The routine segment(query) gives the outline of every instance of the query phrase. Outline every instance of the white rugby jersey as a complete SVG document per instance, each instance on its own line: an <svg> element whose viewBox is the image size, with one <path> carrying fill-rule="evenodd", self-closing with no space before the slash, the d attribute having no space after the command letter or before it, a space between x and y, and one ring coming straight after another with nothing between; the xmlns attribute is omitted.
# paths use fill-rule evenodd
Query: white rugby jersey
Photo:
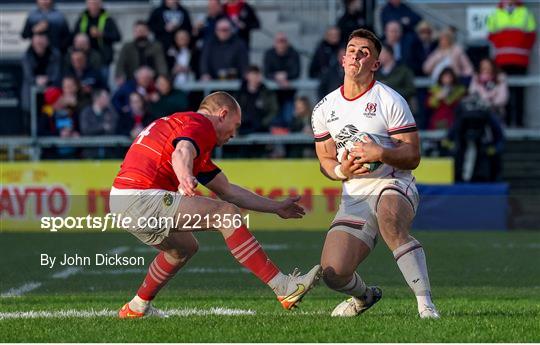
<svg viewBox="0 0 540 345"><path fill-rule="evenodd" d="M326 96L315 106L312 116L312 124L315 141L324 141L331 137L335 141L337 149L337 159L341 162L341 157L345 148L345 144L349 141L355 142L359 141L357 134L364 132L377 136L383 146L389 147L393 146L390 136L395 134L416 131L417 127L413 116L407 103L398 93L386 85L374 80L366 91L353 99L345 98L342 86ZM343 194L357 195L363 191L364 187L381 178L412 178L411 172L395 169L385 163L373 172L363 177L357 177L348 181L344 182Z"/></svg>

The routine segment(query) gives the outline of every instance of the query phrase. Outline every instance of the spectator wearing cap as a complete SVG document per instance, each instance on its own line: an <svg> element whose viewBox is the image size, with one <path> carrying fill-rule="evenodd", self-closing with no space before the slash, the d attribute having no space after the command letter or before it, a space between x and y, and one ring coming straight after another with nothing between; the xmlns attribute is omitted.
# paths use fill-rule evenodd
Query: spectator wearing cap
<svg viewBox="0 0 540 345"><path fill-rule="evenodd" d="M251 31L260 28L260 23L257 15L255 9L244 0L227 0L223 6L223 12L234 25L238 37L243 40L248 50L250 46L250 37Z"/></svg>
<svg viewBox="0 0 540 345"><path fill-rule="evenodd" d="M333 26L328 28L325 34L324 38L319 44L312 58L309 70L309 78L319 78L329 67L333 61L332 60L336 58L336 54L340 46L340 33L339 28Z"/></svg>
<svg viewBox="0 0 540 345"><path fill-rule="evenodd" d="M237 79L244 75L249 63L248 53L244 42L234 34L232 25L229 20L224 18L218 21L215 28L215 36L209 41L205 45L202 52L200 63L201 80L222 79Z"/></svg>
<svg viewBox="0 0 540 345"><path fill-rule="evenodd" d="M134 73L140 66L146 66L152 69L160 75L168 76L168 68L161 44L150 39L150 32L146 21L135 21L133 28L133 41L127 42L122 46L116 66L115 73L115 77L117 85L122 84L125 80L134 78Z"/></svg>
<svg viewBox="0 0 540 345"><path fill-rule="evenodd" d="M61 56L58 50L49 45L48 36L44 33L37 33L32 36L31 42L22 59L23 79L21 97L22 109L26 111L30 110L31 87L36 86L42 88L53 85L57 85L60 83L62 68Z"/></svg>
<svg viewBox="0 0 540 345"><path fill-rule="evenodd" d="M427 59L430 54L437 48L437 43L433 37L433 28L429 22L425 21L421 21L417 26L416 30L417 34L417 38L413 41L411 50L410 59L411 64L410 66L416 76L425 76L422 66Z"/></svg>
<svg viewBox="0 0 540 345"><path fill-rule="evenodd" d="M21 32L22 38L27 39L31 38L34 33L47 33L51 47L55 48L64 54L69 46L70 32L67 21L63 13L59 11L55 8L53 0L36 0L37 7L29 12L22 33Z"/></svg>
<svg viewBox="0 0 540 345"><path fill-rule="evenodd" d="M161 45L165 54L172 45L173 47L175 33L180 30L187 31L191 36L192 28L191 18L187 9L181 5L181 0L163 0L160 6L154 9L151 13L148 20L148 25L154 36Z"/></svg>
<svg viewBox="0 0 540 345"><path fill-rule="evenodd" d="M86 0L86 9L82 12L77 20L73 31L76 33L80 32L85 33L89 36L91 48L100 54L103 66L101 72L103 80L108 80L109 76L109 67L114 58L114 49L113 45L117 42L120 42L122 38L116 22L109 12L104 9L102 0Z"/></svg>
<svg viewBox="0 0 540 345"><path fill-rule="evenodd" d="M264 57L264 74L267 79L275 81L279 88L276 92L280 107L280 111L275 123L276 126L288 127L293 118L294 100L296 89L291 87L290 82L299 78L301 69L300 57L296 49L290 44L286 35L282 32L277 32L274 38L274 46L266 51Z"/></svg>

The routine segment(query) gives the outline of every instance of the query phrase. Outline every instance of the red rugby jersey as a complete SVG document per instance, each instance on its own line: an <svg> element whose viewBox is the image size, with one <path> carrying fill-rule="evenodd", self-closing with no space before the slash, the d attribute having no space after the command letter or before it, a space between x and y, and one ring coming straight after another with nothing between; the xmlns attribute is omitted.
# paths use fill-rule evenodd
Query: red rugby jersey
<svg viewBox="0 0 540 345"><path fill-rule="evenodd" d="M137 136L129 149L123 162L120 171L114 181L113 186L120 189L160 189L172 191L177 191L179 182L172 167L171 156L178 142L182 140L188 140L194 145L197 153L193 163L193 174L201 184L205 184L212 180L221 170L211 161L211 153L217 142L216 132L210 120L198 113L192 112L182 112L161 118L151 123Z"/></svg>

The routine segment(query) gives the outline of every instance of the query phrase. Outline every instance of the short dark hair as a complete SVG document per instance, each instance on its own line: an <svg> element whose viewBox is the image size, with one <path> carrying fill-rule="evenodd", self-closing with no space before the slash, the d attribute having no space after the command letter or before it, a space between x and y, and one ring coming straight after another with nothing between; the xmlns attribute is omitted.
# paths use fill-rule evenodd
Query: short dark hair
<svg viewBox="0 0 540 345"><path fill-rule="evenodd" d="M257 73L261 73L261 68L260 70L259 66L255 65L250 65L247 69L247 73L252 72Z"/></svg>
<svg viewBox="0 0 540 345"><path fill-rule="evenodd" d="M137 26L144 26L148 27L149 25L147 21L145 20L139 19L135 21L133 25L134 27Z"/></svg>
<svg viewBox="0 0 540 345"><path fill-rule="evenodd" d="M347 43L354 38L364 38L370 41L374 44L377 54L381 54L380 53L382 49L382 45L380 41L374 33L369 30L361 28L360 29L354 30L350 35L348 39Z"/></svg>

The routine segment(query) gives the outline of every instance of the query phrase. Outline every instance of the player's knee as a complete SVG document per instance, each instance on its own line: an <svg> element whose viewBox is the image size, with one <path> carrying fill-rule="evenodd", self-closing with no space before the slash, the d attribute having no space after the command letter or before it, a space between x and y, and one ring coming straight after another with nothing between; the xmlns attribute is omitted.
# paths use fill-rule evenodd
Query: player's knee
<svg viewBox="0 0 540 345"><path fill-rule="evenodd" d="M187 261L196 254L199 248L198 242L195 240L184 244L180 247L167 250L167 253L170 258L178 263L182 263Z"/></svg>
<svg viewBox="0 0 540 345"><path fill-rule="evenodd" d="M338 266L331 266L333 265L325 266L323 264L323 274L322 276L325 283L328 287L333 288L341 287L349 281L352 273Z"/></svg>

